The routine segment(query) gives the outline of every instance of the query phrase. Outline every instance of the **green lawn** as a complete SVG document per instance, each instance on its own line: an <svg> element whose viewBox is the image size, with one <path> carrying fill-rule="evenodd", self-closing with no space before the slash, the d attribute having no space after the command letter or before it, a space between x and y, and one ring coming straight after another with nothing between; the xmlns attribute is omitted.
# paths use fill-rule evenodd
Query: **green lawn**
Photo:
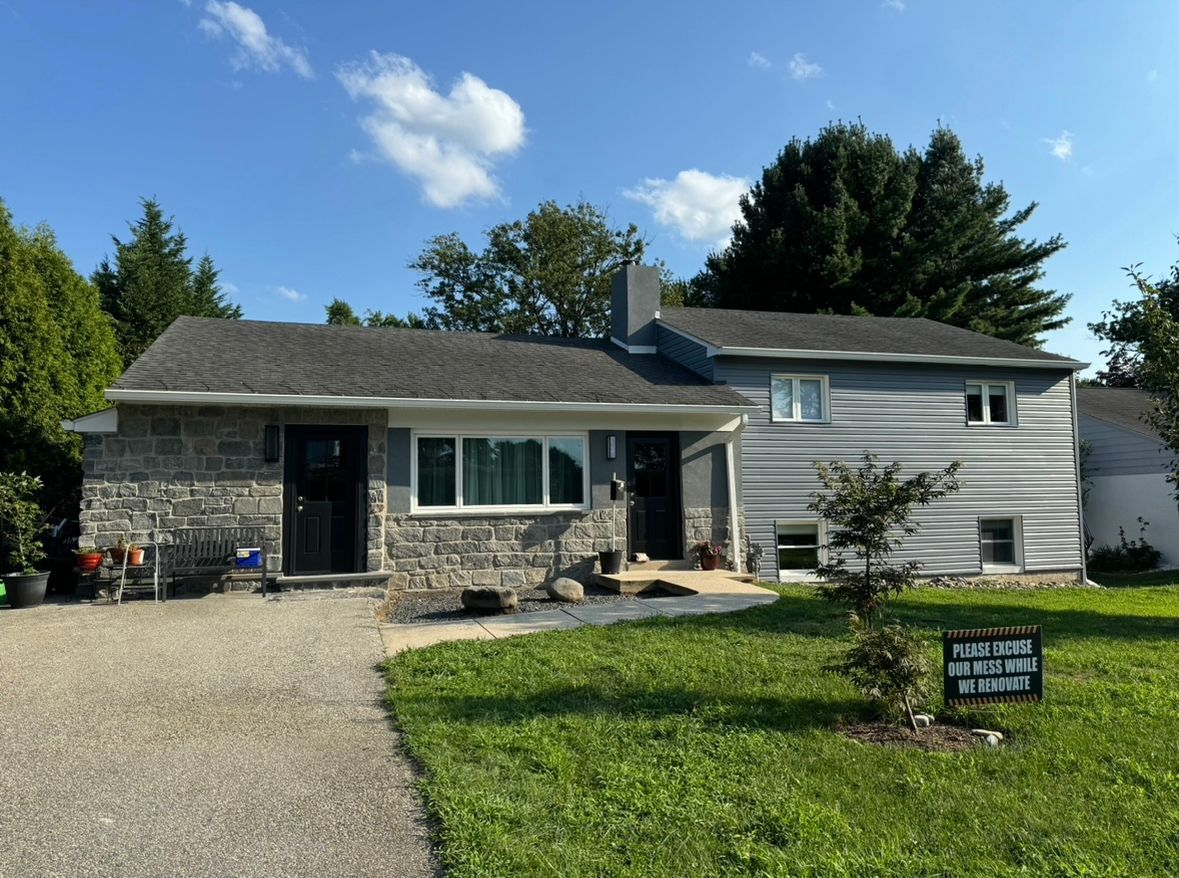
<svg viewBox="0 0 1179 878"><path fill-rule="evenodd" d="M1009 732L1009 746L950 755L857 744L832 731L838 721L864 716L862 704L847 683L820 670L841 646L842 617L804 588L792 587L772 606L730 615L656 620L493 641L446 644L401 655L386 664L391 704L409 749L425 769L424 790L437 823L443 859L453 876L1028 876L1143 876L1179 874L1179 588L1001 592L921 591L896 602L899 615L928 629L931 657L938 656L938 629L1038 622L1045 627L1046 703L991 709L968 718Z"/></svg>

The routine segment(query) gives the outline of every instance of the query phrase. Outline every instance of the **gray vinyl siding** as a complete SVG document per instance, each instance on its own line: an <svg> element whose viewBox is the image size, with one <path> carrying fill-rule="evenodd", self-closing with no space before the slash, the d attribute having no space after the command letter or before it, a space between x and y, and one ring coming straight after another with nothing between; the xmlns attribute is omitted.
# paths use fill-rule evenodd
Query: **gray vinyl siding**
<svg viewBox="0 0 1179 878"><path fill-rule="evenodd" d="M920 561L926 574L971 574L981 572L978 525L979 517L1022 516L1024 568L1028 571L1080 570L1081 547L1069 372L1063 370L978 368L972 369L951 366L781 360L717 357L714 375L760 406L760 412L751 415L743 436L742 478L747 526L751 537L765 547L765 575L777 575L775 521L815 518L806 508L810 494L818 488L814 461L857 460L866 450L878 454L882 462L900 461L908 474L944 467L956 459L963 462L960 493L916 512L920 532L906 541L897 558ZM830 424L772 423L769 410L770 378L774 373L828 376L830 385ZM965 382L979 379L1015 381L1017 426L967 426L965 419Z"/></svg>
<svg viewBox="0 0 1179 878"><path fill-rule="evenodd" d="M657 347L660 354L710 380L713 380L713 360L709 358L705 347L661 326L657 326Z"/></svg>
<svg viewBox="0 0 1179 878"><path fill-rule="evenodd" d="M1090 441L1092 450L1086 463L1086 471L1088 476L1106 476L1136 474L1151 474L1169 471L1171 456L1161 441L1082 414L1079 418L1079 428L1081 439Z"/></svg>

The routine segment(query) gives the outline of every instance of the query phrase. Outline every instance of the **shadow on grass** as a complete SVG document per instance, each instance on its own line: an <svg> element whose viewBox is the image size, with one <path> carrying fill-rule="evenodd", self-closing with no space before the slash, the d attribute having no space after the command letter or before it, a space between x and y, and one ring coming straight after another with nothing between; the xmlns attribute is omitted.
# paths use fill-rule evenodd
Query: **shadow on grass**
<svg viewBox="0 0 1179 878"><path fill-rule="evenodd" d="M937 603L894 601L890 606L891 616L905 623L934 630L1037 624L1043 626L1047 642L1076 638L1098 637L1125 640L1170 638L1179 639L1179 616L1137 615L1062 608L1038 603L1033 595L1045 593L1004 593L1002 603L994 602L994 592L979 592L978 603L970 601L965 591L960 598L949 592L941 592ZM840 608L812 595L786 593L774 604L737 613L692 617L689 622L696 629L751 634L777 634L820 638L843 637L846 633L846 613Z"/></svg>

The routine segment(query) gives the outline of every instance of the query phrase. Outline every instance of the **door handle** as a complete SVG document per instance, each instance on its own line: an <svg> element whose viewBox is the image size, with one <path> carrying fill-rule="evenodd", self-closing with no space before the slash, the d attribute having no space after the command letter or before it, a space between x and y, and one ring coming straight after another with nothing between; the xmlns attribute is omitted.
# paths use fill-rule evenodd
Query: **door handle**
<svg viewBox="0 0 1179 878"><path fill-rule="evenodd" d="M302 512L304 508L303 503L305 497L299 496L297 499L297 512Z"/></svg>

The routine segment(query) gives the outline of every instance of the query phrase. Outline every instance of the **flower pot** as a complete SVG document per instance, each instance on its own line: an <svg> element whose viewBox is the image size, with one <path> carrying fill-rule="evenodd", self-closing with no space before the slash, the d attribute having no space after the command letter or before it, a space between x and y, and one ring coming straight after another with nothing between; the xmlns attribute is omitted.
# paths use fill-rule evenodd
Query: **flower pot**
<svg viewBox="0 0 1179 878"><path fill-rule="evenodd" d="M112 561L116 564L122 564L126 552L126 548L112 547L109 550Z"/></svg>
<svg viewBox="0 0 1179 878"><path fill-rule="evenodd" d="M127 562L128 566L140 566L143 564L144 552L144 548L138 548L129 549L127 555Z"/></svg>
<svg viewBox="0 0 1179 878"><path fill-rule="evenodd" d="M621 550L599 551L599 561L602 574L610 575L620 573L623 559L623 553Z"/></svg>
<svg viewBox="0 0 1179 878"><path fill-rule="evenodd" d="M719 568L721 556L718 554L702 554L700 557L701 567L702 569L711 571Z"/></svg>
<svg viewBox="0 0 1179 878"><path fill-rule="evenodd" d="M49 576L49 572L28 574L4 574L3 579L7 593L8 602L12 608L17 609L34 607L40 605L44 600Z"/></svg>
<svg viewBox="0 0 1179 878"><path fill-rule="evenodd" d="M79 572L94 572L100 568L103 557L103 552L78 552L76 555L76 565Z"/></svg>

